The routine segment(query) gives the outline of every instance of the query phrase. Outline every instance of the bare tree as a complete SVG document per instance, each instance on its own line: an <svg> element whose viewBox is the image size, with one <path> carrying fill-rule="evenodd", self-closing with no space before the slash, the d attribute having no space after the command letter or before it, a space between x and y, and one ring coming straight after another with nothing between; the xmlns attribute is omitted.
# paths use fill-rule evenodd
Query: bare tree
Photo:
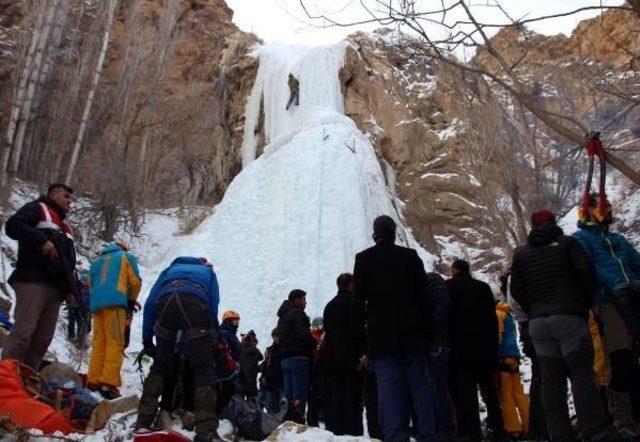
<svg viewBox="0 0 640 442"><path fill-rule="evenodd" d="M28 51L27 51L20 77L14 96L9 123L6 136L6 143L3 151L1 167L0 173L2 174L2 186L6 185L6 175L8 171L9 161L16 131L25 99L24 98L27 90L29 79L32 75L33 66L33 62L43 26L46 14L52 10L45 7L45 3L41 3L37 10Z"/></svg>
<svg viewBox="0 0 640 442"><path fill-rule="evenodd" d="M527 24L575 14L586 11L604 11L614 9L640 15L637 2L621 6L604 6L598 2L561 13L518 19L513 19L498 0L491 0L481 5L473 5L467 0L442 0L434 9L428 9L432 2L421 2L414 0L357 0L366 15L365 19L357 21L342 21L331 14L327 14L317 7L312 8L309 0L300 0L300 4L309 19L321 21L323 26L336 26L345 27L369 23L398 26L407 39L419 42L416 46L423 54L457 69L487 78L512 96L525 109L559 136L579 146L584 146L584 137L589 125L580 121L573 115L559 114L544 107L534 96L530 87L517 73L516 69L526 56L526 52L519 60L511 62L494 46L487 33L491 28L512 27L521 27ZM605 151L606 161L636 184L640 184L640 174L610 151ZM457 58L452 54L458 49L471 49L485 51L492 63L468 63ZM504 19L503 23L486 23L479 20L475 12L478 7L490 7L499 12Z"/></svg>
<svg viewBox="0 0 640 442"><path fill-rule="evenodd" d="M110 34L115 14L118 4L118 0L109 0L107 7L107 14L105 22L102 43L90 88L81 118L80 125L66 176L65 182L69 184L73 175L84 138L91 110L102 72L105 58L109 44Z"/></svg>

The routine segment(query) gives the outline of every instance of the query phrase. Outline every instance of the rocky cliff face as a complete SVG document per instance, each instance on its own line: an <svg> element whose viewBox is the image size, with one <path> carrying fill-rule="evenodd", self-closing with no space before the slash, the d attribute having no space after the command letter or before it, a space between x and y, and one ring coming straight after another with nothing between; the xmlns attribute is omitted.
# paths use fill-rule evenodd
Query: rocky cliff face
<svg viewBox="0 0 640 442"><path fill-rule="evenodd" d="M389 184L415 237L430 251L441 256L443 267L454 256L465 256L487 271L498 271L515 244L525 239L528 212L545 205L561 213L571 208L581 189L584 164L572 146L529 115L505 92L485 78L464 74L439 64L384 29L373 34L358 33L349 38L350 45L340 77L345 100L345 112L373 142ZM258 39L237 29L232 22L233 13L222 0L139 1L120 2L93 115L75 181L82 189L100 193L120 172L136 178L114 193L142 195L139 205L150 207L216 203L240 168L245 103L259 67L249 52ZM491 41L530 88L530 95L558 115L572 115L595 129L604 129L607 146L619 146L640 136L639 110L629 105L639 94L640 18L622 11L611 11L598 18L582 22L571 36L544 37L516 27L501 30ZM0 0L0 84L4 99L10 101L16 74L21 37L32 21L21 0ZM73 129L54 140L58 166L64 166L75 137L88 82L86 74L79 96L62 125L53 116L66 91L64 82L52 83L49 90L63 91L45 104L35 126L67 126ZM90 8L77 25L87 36L77 46L86 50L96 20L99 2L80 2ZM71 62L58 64L57 79L71 75L83 59L72 53ZM472 63L497 70L491 57L481 49ZM56 176L22 169L18 176L34 180L47 180ZM51 142L51 131L41 130L32 139ZM622 152L628 162L638 167L638 154ZM0 126L7 127L7 108L0 109ZM259 123L259 153L264 145L263 129ZM113 204L105 195L105 214Z"/></svg>
<svg viewBox="0 0 640 442"><path fill-rule="evenodd" d="M454 256L465 256L488 272L498 271L507 261L514 245L526 238L527 214L541 206L550 207L562 214L573 206L583 186L584 161L569 143L527 114L508 94L484 78L462 74L421 55L383 30L372 35L358 34L352 36L341 76L347 113L373 140L381 162L395 170L394 179L388 183L404 203L406 221L426 248L440 256L444 265ZM606 145L619 145L633 138L638 128L636 111L623 115L631 96L639 91L638 53L640 48L638 16L615 10L599 18L582 22L571 36L544 37L520 28L503 29L491 42L510 62L516 64L516 72L531 89L531 96L547 109L591 124L590 129L606 128ZM487 53L480 50L472 63L499 71ZM622 153L629 162L638 166L638 155ZM622 91L630 95L622 99L615 94Z"/></svg>

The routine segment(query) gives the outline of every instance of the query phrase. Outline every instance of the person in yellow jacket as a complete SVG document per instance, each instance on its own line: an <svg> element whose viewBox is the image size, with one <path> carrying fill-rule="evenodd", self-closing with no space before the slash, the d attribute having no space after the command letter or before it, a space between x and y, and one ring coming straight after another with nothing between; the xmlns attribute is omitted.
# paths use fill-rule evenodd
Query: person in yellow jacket
<svg viewBox="0 0 640 442"><path fill-rule="evenodd" d="M521 355L518 347L515 323L510 313L509 305L503 301L499 301L496 306L496 313L498 318L499 332L499 396L505 430L509 435L519 437L528 433L529 415L529 399L524 392L519 371L519 366Z"/></svg>
<svg viewBox="0 0 640 442"><path fill-rule="evenodd" d="M93 320L93 339L88 374L88 381L90 389L97 390L107 399L112 399L120 396L118 389L121 385L121 379L120 372L124 356L125 340L125 331L127 316L135 308L136 300L141 288L141 280L136 257L129 251L124 243L115 243L107 246L101 251L99 256L90 266L90 308Z"/></svg>

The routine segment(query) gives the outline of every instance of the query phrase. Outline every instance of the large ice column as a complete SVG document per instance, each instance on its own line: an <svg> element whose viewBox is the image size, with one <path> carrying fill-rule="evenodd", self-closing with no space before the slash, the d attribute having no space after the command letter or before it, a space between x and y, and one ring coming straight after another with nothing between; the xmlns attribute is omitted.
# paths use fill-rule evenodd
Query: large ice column
<svg viewBox="0 0 640 442"><path fill-rule="evenodd" d="M278 136L294 129L303 128L308 122L306 116L317 107L343 114L343 98L337 73L343 64L346 44L341 43L327 47L304 47L273 45L263 46L256 49L256 54L259 58L259 69L250 95L247 100L242 154L243 167L255 159L256 155L257 135L256 130L259 118L261 100L264 107L264 125L266 145L275 140ZM290 72L300 81L300 105L285 109L290 93L287 82Z"/></svg>
<svg viewBox="0 0 640 442"><path fill-rule="evenodd" d="M208 256L219 277L221 293L221 310L232 309L241 312L243 330L255 329L264 340L277 321L276 310L292 289L301 288L308 293L308 312L310 316L321 315L326 304L336 292L335 280L339 273L352 271L355 253L372 245L371 230L373 219L382 214L398 217L373 147L351 119L343 115L343 104L338 77L344 55L345 44L330 47L308 49L268 46L259 49L260 67L254 90L248 101L244 149L245 167L234 179L214 213L199 226L194 233L178 241L173 251L177 255ZM253 130L260 104L260 96L264 99L266 137L270 142L262 155L255 159L255 141ZM300 106L285 110L289 92L286 82L289 71L299 78L301 87ZM410 235L402 235L402 242L412 244Z"/></svg>

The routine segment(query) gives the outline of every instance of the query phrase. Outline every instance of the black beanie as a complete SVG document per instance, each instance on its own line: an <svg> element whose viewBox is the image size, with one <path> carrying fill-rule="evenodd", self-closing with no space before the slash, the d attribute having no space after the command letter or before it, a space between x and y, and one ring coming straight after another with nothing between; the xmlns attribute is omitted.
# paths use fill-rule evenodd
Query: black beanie
<svg viewBox="0 0 640 442"><path fill-rule="evenodd" d="M373 227L374 232L373 237L376 242L383 240L387 240L394 241L396 236L396 224L394 220L390 217L386 215L383 215L378 217L374 220Z"/></svg>

